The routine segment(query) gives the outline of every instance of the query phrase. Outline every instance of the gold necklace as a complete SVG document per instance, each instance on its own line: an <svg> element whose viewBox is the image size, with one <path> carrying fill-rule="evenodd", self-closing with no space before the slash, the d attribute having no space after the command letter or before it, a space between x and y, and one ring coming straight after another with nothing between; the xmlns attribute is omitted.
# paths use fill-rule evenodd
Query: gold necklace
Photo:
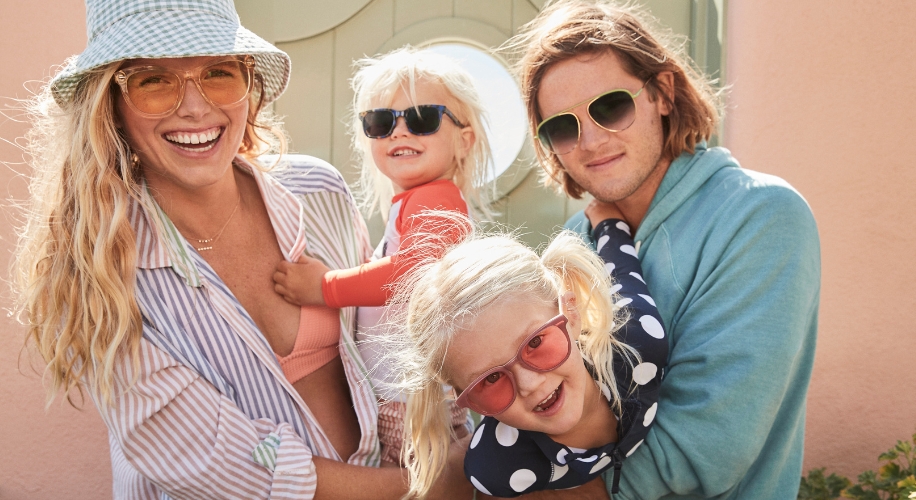
<svg viewBox="0 0 916 500"><path fill-rule="evenodd" d="M240 206L241 198L241 191L239 191L239 195L237 203L231 214L217 234L210 238L200 239L194 238L199 244L206 245L201 247L194 247L199 252L208 251L214 248L212 244L216 242L220 237L228 226L229 223Z"/></svg>

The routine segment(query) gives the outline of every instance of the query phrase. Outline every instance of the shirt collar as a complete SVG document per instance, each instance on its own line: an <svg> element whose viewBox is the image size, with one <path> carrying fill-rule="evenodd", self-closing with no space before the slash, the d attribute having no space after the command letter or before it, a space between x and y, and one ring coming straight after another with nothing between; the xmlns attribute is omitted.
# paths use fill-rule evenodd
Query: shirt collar
<svg viewBox="0 0 916 500"><path fill-rule="evenodd" d="M144 181L139 198L131 203L129 219L136 236L138 254L137 269L152 269L170 267L185 280L189 286L200 287L202 283L198 260L202 260L200 256L177 229L152 196ZM236 156L235 165L254 177L265 205L280 248L285 258L290 261L296 261L306 247L306 238L302 224L303 208L297 197L277 181L243 158Z"/></svg>

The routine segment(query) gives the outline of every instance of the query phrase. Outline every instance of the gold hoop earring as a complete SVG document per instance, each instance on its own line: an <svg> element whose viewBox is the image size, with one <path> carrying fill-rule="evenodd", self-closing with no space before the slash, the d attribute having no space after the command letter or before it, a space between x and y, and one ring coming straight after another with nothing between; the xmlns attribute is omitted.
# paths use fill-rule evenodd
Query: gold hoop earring
<svg viewBox="0 0 916 500"><path fill-rule="evenodd" d="M140 164L140 160L138 155L135 153L131 153L130 158L131 166L134 170L135 169L139 168Z"/></svg>

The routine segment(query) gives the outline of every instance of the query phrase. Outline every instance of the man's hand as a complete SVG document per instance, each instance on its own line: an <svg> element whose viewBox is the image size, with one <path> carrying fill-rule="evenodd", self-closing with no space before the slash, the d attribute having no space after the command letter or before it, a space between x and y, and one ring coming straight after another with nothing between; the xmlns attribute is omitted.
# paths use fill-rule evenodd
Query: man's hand
<svg viewBox="0 0 916 500"><path fill-rule="evenodd" d="M527 500L611 500L601 475L591 481L577 488L562 490L544 490L523 495L519 498ZM483 499L498 498L482 494L478 492L477 499Z"/></svg>
<svg viewBox="0 0 916 500"><path fill-rule="evenodd" d="M436 480L428 495L429 499L448 499L467 500L473 498L473 488L464 474L464 458L472 436L468 435L451 443L449 449L446 467Z"/></svg>
<svg viewBox="0 0 916 500"><path fill-rule="evenodd" d="M588 218L592 228L596 227L599 223L607 219L617 219L626 220L622 213L617 206L616 203L610 202L603 202L596 199L592 199L584 212Z"/></svg>
<svg viewBox="0 0 916 500"><path fill-rule="evenodd" d="M303 306L316 305L326 305L322 293L322 280L324 276L330 269L319 260L303 255L298 263L290 263L284 260L279 263L273 277L275 283L274 290L290 303Z"/></svg>

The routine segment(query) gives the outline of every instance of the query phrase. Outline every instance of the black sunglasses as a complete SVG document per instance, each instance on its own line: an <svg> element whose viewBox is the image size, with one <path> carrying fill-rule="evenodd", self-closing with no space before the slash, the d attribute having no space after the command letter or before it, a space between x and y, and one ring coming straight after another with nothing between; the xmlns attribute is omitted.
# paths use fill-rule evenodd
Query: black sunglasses
<svg viewBox="0 0 916 500"><path fill-rule="evenodd" d="M569 153L577 146L581 129L579 119L571 110L587 102L587 114L598 126L611 132L619 132L627 129L635 121L636 113L636 105L635 100L645 88L645 84L639 90L633 93L625 89L615 89L578 103L544 120L538 125L536 134L539 142L549 151L558 155Z"/></svg>
<svg viewBox="0 0 916 500"><path fill-rule="evenodd" d="M407 109L399 111L387 108L382 108L365 111L359 114L366 136L373 139L379 139L389 137L396 127L397 118L403 116L409 131L415 135L429 135L439 131L443 114L447 115L458 127L466 127L443 105L418 105Z"/></svg>

